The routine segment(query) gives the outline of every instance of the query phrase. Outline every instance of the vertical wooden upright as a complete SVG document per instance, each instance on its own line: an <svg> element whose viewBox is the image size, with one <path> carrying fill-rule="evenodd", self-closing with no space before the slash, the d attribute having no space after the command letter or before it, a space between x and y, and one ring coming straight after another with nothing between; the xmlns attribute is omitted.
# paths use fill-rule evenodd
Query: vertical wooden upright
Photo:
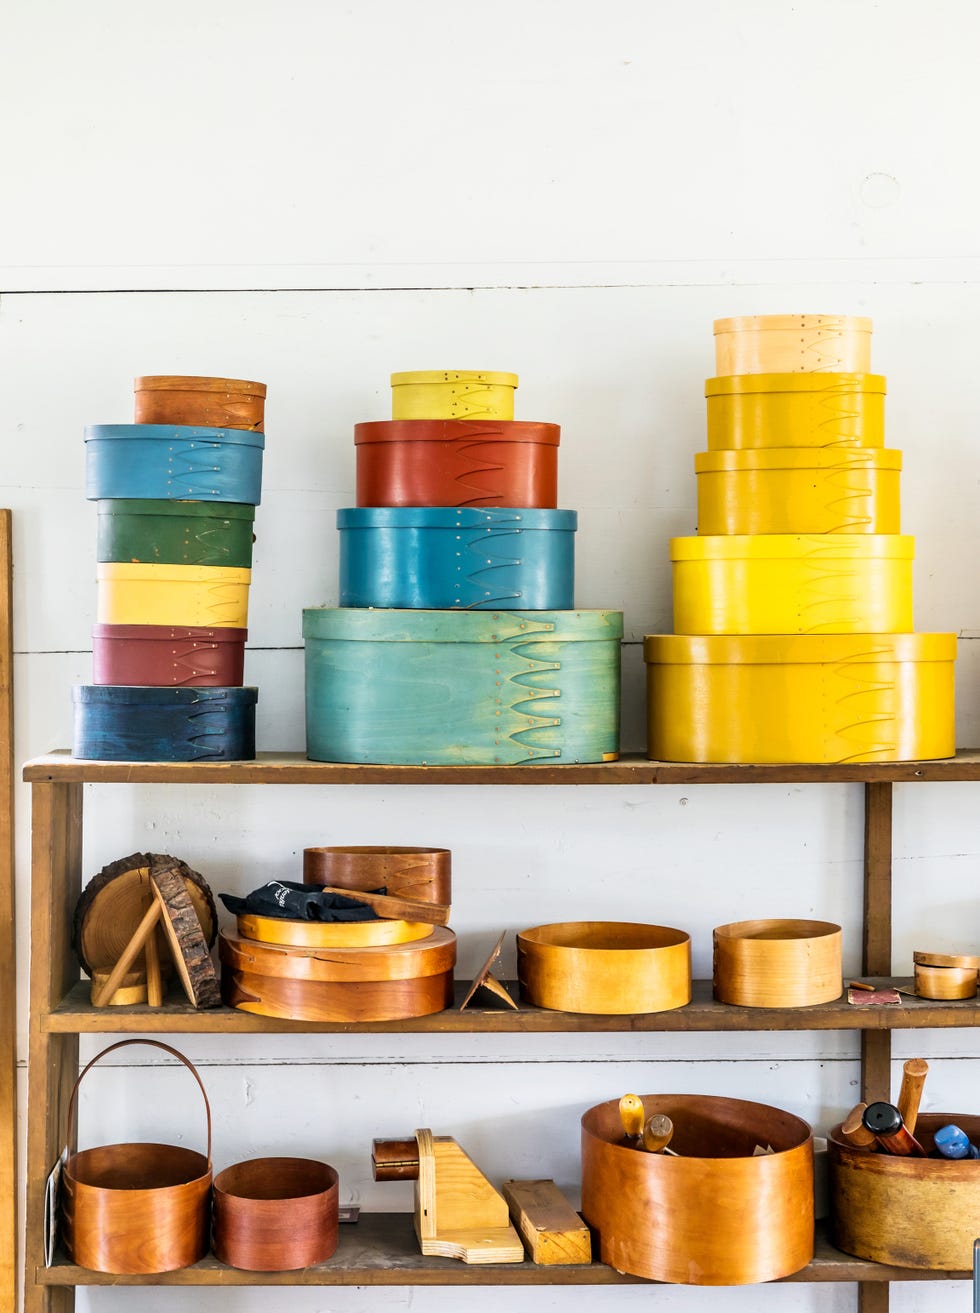
<svg viewBox="0 0 980 1313"><path fill-rule="evenodd" d="M13 653L11 511L0 509L0 1210L0 1313L16 1313L16 1262L17 1230L16 1199L17 1178L16 1059L16 987L14 903L13 683Z"/></svg>
<svg viewBox="0 0 980 1313"><path fill-rule="evenodd" d="M890 976L892 964L892 786L890 782L867 782L865 788L864 868L863 973L872 976ZM891 1030L861 1030L861 1098L867 1102L890 1099ZM858 1313L888 1313L890 1301L889 1283L859 1283Z"/></svg>

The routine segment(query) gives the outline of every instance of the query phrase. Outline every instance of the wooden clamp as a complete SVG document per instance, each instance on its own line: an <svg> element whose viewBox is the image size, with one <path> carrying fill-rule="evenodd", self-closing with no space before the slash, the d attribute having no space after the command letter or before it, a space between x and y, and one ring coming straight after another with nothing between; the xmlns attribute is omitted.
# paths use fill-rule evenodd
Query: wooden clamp
<svg viewBox="0 0 980 1313"><path fill-rule="evenodd" d="M525 1254L519 1235L509 1223L508 1205L452 1137L434 1136L428 1128L415 1131L415 1154L410 1140L375 1140L373 1155L375 1180L415 1179L415 1227L423 1255L455 1258L470 1264L523 1262Z"/></svg>

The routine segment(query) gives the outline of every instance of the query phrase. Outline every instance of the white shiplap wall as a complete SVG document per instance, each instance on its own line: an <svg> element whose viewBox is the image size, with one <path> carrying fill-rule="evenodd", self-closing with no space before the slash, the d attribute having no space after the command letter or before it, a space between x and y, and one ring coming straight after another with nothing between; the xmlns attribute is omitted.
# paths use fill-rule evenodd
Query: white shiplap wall
<svg viewBox="0 0 980 1313"><path fill-rule="evenodd" d="M178 0L156 8L113 0L7 0L3 45L0 237L0 499L15 510L17 758L70 742L70 684L89 680L96 517L83 495L82 425L130 419L132 376L158 372L231 374L269 383L264 497L259 511L246 678L260 687L259 747L303 748L301 607L336 600L335 508L353 503L353 422L386 416L392 369L471 366L519 371L518 416L561 422L560 503L580 510L577 603L626 611L624 747L643 747L641 634L670 628L669 536L695 531L693 454L704 447L702 380L713 372L711 319L734 313L831 309L875 318L874 367L889 376L888 445L904 450L903 527L917 536L916 627L960 632L958 742L980 744L980 448L973 383L978 346L977 8L966 0L825 3L503 0L491 7L426 1ZM816 915L845 924L845 970L859 968L861 793L857 786L678 788L88 789L85 873L137 847L178 852L220 889L247 890L270 874L298 877L301 849L312 843L431 843L452 848L461 974L471 974L497 933L551 919L628 916L684 926L694 937L695 974L709 974L711 926L744 915ZM216 1113L216 1166L261 1153L316 1153L340 1167L343 1197L373 1207L407 1207L407 1194L370 1181L370 1139L426 1125L459 1138L494 1179L540 1173L576 1190L580 1111L626 1089L725 1092L790 1107L823 1130L855 1099L857 1040L833 1034L737 1036L189 1039L180 1044L201 1065ZM907 968L913 946L963 948L975 943L980 816L975 785L896 788L896 966ZM200 1137L190 1082L136 1058L85 1083L84 1139ZM497 1308L499 1291L244 1291L141 1291L146 1313L417 1309L429 1313ZM968 1031L896 1036L896 1054L934 1057L925 1105L975 1111L980 1049ZM748 1290L657 1290L664 1311L849 1310L852 1288L787 1286ZM514 1312L638 1309L649 1291L509 1292ZM22 785L17 797L20 978L26 988L30 802ZM967 1289L939 1283L894 1288L900 1313L966 1307ZM80 1293L80 1310L131 1310L132 1292Z"/></svg>

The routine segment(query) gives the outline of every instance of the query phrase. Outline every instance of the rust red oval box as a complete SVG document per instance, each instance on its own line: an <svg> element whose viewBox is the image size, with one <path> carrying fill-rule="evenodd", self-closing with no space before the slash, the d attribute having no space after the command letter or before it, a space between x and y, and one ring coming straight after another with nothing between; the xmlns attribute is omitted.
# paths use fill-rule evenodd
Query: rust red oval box
<svg viewBox="0 0 980 1313"><path fill-rule="evenodd" d="M128 625L98 624L93 627L93 685L238 686L243 683L244 647L248 631L243 628L218 628L151 625Z"/></svg>

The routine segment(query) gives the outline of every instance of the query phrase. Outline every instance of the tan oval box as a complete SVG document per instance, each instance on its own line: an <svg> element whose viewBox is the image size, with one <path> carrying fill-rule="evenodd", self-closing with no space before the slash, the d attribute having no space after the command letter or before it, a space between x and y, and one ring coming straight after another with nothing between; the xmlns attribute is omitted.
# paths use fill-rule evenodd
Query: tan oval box
<svg viewBox="0 0 980 1313"><path fill-rule="evenodd" d="M793 372L870 373L872 320L863 316L803 314L746 316L716 320L714 326L717 376Z"/></svg>
<svg viewBox="0 0 980 1313"><path fill-rule="evenodd" d="M726 924L714 929L713 985L715 998L722 1002L749 1007L801 1007L837 1000L842 993L841 926L828 922L802 919L759 919Z"/></svg>
<svg viewBox="0 0 980 1313"><path fill-rule="evenodd" d="M639 923L617 922L571 922L543 925L517 933L519 983L522 1000L537 1006L559 1011L592 1014L626 1014L658 1012L686 1005L691 997L690 938L683 930Z"/></svg>

